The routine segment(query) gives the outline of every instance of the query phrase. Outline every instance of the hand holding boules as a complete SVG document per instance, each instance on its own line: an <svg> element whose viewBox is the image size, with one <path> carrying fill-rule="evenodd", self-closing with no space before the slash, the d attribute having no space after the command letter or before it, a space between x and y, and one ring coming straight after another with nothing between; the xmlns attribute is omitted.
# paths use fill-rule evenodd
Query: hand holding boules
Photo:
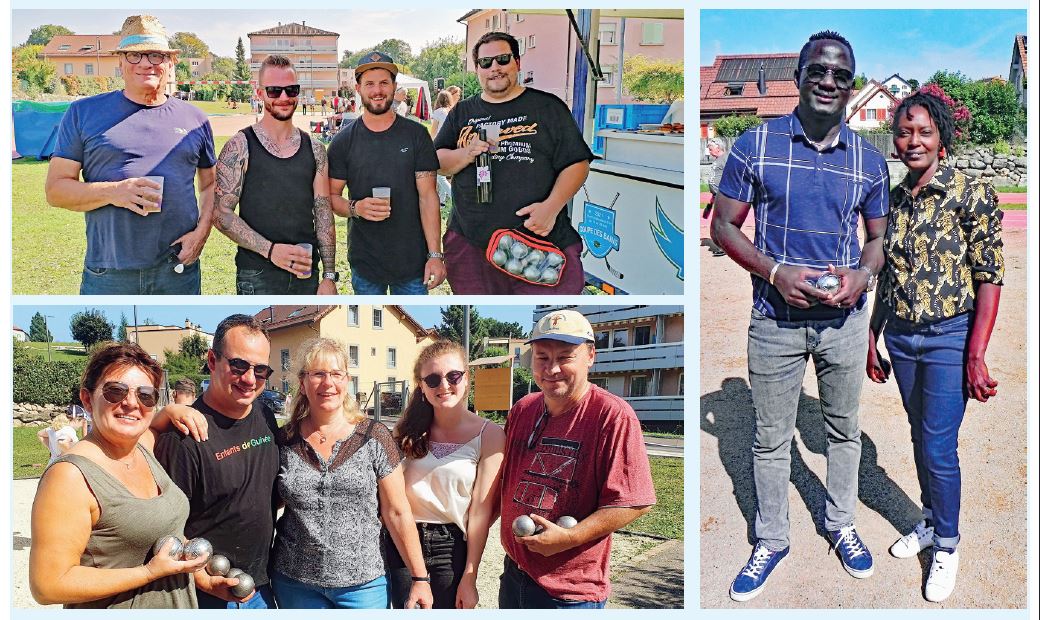
<svg viewBox="0 0 1040 620"><path fill-rule="evenodd" d="M212 576L225 576L231 569L230 561L224 555L212 555L206 565L206 572Z"/></svg>
<svg viewBox="0 0 1040 620"><path fill-rule="evenodd" d="M840 285L838 290L821 299L823 303L840 308L848 308L857 304L860 297L867 287L870 276L863 270L856 268L844 267L836 268L832 265L828 265L828 273L840 278Z"/></svg>
<svg viewBox="0 0 1040 620"><path fill-rule="evenodd" d="M255 590L255 583L253 578L248 573L242 572L236 575L237 583L229 588L229 592L234 596L241 599L248 597Z"/></svg>
<svg viewBox="0 0 1040 620"><path fill-rule="evenodd" d="M389 200L381 198L367 197L356 201L355 205L355 209L359 217L372 221L381 221L390 217L391 209Z"/></svg>
<svg viewBox="0 0 1040 620"><path fill-rule="evenodd" d="M536 534L518 539L530 550L544 556L550 556L574 547L578 544L572 528L567 528L546 519L535 513L530 516L536 527Z"/></svg>
<svg viewBox="0 0 1040 620"><path fill-rule="evenodd" d="M161 195L158 191L160 187L158 183L142 178L131 178L117 182L114 186L110 202L115 206L125 208L139 215L144 216L148 215L148 209L158 209L160 205Z"/></svg>
<svg viewBox="0 0 1040 620"><path fill-rule="evenodd" d="M154 553L145 566L153 580L171 575L183 573L192 573L203 567L207 558L181 559L180 547L182 546L179 539L171 535L162 537L153 547Z"/></svg>
<svg viewBox="0 0 1040 620"><path fill-rule="evenodd" d="M182 556L184 560L193 560L201 558L207 561L212 554L213 550L212 544L206 539L201 537L197 537L186 542L183 547Z"/></svg>
<svg viewBox="0 0 1040 620"><path fill-rule="evenodd" d="M302 277L311 271L312 257L306 250L296 245L284 243L274 243L271 254L271 261L280 268L288 271L298 277Z"/></svg>
<svg viewBox="0 0 1040 620"><path fill-rule="evenodd" d="M792 306L805 309L810 307L829 294L822 292L813 285L814 280L826 272L803 267L781 264L774 273L773 284L784 298L785 302Z"/></svg>

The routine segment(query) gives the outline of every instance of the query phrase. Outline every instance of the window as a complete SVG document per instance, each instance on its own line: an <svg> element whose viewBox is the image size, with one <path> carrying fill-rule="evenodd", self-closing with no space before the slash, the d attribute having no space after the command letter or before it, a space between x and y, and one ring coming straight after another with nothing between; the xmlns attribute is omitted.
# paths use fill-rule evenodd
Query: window
<svg viewBox="0 0 1040 620"><path fill-rule="evenodd" d="M199 77L199 72L197 71L192 71L192 77Z"/></svg>
<svg viewBox="0 0 1040 620"><path fill-rule="evenodd" d="M490 18L486 18L485 21L485 28L490 29L491 27L491 22Z"/></svg>
<svg viewBox="0 0 1040 620"><path fill-rule="evenodd" d="M601 23L599 31L599 40L601 45L612 45L616 44L616 39L617 23Z"/></svg>
<svg viewBox="0 0 1040 620"><path fill-rule="evenodd" d="M499 27L499 17L497 14L492 17L492 29L497 31Z"/></svg>
<svg viewBox="0 0 1040 620"><path fill-rule="evenodd" d="M375 357L377 353L377 351L375 347L372 347L370 350L370 355L371 357Z"/></svg>
<svg viewBox="0 0 1040 620"><path fill-rule="evenodd" d="M348 319L348 326L359 326L359 305L350 305L347 307Z"/></svg>
<svg viewBox="0 0 1040 620"><path fill-rule="evenodd" d="M606 378L602 377L592 378L591 377L587 380L592 384L606 390L607 384Z"/></svg>
<svg viewBox="0 0 1040 620"><path fill-rule="evenodd" d="M514 19L516 23L522 22L525 20L525 16L521 14L519 14L514 16Z"/></svg>
<svg viewBox="0 0 1040 620"><path fill-rule="evenodd" d="M281 369L284 371L288 371L290 368L290 354L289 349L281 349L280 354Z"/></svg>
<svg viewBox="0 0 1040 620"><path fill-rule="evenodd" d="M877 110L875 109L867 109L866 112L866 120L877 120Z"/></svg>
<svg viewBox="0 0 1040 620"><path fill-rule="evenodd" d="M619 330L614 330L612 334L612 348L627 347L628 345L628 329L621 329Z"/></svg>
<svg viewBox="0 0 1040 620"><path fill-rule="evenodd" d="M283 378L282 381L282 392L287 394L289 390L289 383L287 378Z"/></svg>
<svg viewBox="0 0 1040 620"><path fill-rule="evenodd" d="M59 46L59 50L64 51L72 49L70 44L62 44Z"/></svg>
<svg viewBox="0 0 1040 620"><path fill-rule="evenodd" d="M641 45L663 45L664 24L661 22L645 22L642 26L642 36Z"/></svg>
<svg viewBox="0 0 1040 620"><path fill-rule="evenodd" d="M73 64L71 63L64 63L64 73L67 75L71 75L73 72Z"/></svg>
<svg viewBox="0 0 1040 620"><path fill-rule="evenodd" d="M350 393L355 396L359 391L359 378L353 375L350 379Z"/></svg>
<svg viewBox="0 0 1040 620"><path fill-rule="evenodd" d="M602 68L603 78L598 84L599 87L612 87L615 85L614 80L614 72L613 68Z"/></svg>
<svg viewBox="0 0 1040 620"><path fill-rule="evenodd" d="M518 39L518 45L519 55L522 56L526 53L526 39L522 37Z"/></svg>
<svg viewBox="0 0 1040 620"><path fill-rule="evenodd" d="M87 63L85 66L85 74L89 76L94 74L94 65L91 63Z"/></svg>
<svg viewBox="0 0 1040 620"><path fill-rule="evenodd" d="M521 346L520 348L519 346L514 348L514 357L519 357L521 354Z"/></svg>
<svg viewBox="0 0 1040 620"><path fill-rule="evenodd" d="M198 60L193 60L195 59L191 60L191 65L192 67L196 67L200 65L200 61Z"/></svg>
<svg viewBox="0 0 1040 620"><path fill-rule="evenodd" d="M742 96L744 88L744 83L730 83L724 88L723 96L730 97L735 97Z"/></svg>
<svg viewBox="0 0 1040 620"><path fill-rule="evenodd" d="M373 316L372 325L374 329L382 329L383 325L383 313L382 309L378 308L373 308Z"/></svg>
<svg viewBox="0 0 1040 620"><path fill-rule="evenodd" d="M527 48L535 48L536 46L536 38L534 34L532 34L528 36Z"/></svg>
<svg viewBox="0 0 1040 620"><path fill-rule="evenodd" d="M631 378L630 393L630 397L643 397L647 396L648 378L646 375L636 375Z"/></svg>
<svg viewBox="0 0 1040 620"><path fill-rule="evenodd" d="M651 328L648 324L644 326L637 326L634 330L634 346L651 345Z"/></svg>
<svg viewBox="0 0 1040 620"><path fill-rule="evenodd" d="M395 376L388 376L387 378L387 382L391 384L393 389L397 389L396 383L397 381Z"/></svg>
<svg viewBox="0 0 1040 620"><path fill-rule="evenodd" d="M397 368L396 363L397 359L396 352L396 348L390 346L387 350L387 368Z"/></svg>
<svg viewBox="0 0 1040 620"><path fill-rule="evenodd" d="M114 70L114 75L117 77L121 77L122 73L121 72L121 67L117 66L116 66Z"/></svg>
<svg viewBox="0 0 1040 620"><path fill-rule="evenodd" d="M348 362L350 368L357 368L359 365L359 345L348 345Z"/></svg>
<svg viewBox="0 0 1040 620"><path fill-rule="evenodd" d="M534 71L528 71L524 80L524 83L527 84L534 82L535 75Z"/></svg>
<svg viewBox="0 0 1040 620"><path fill-rule="evenodd" d="M596 332L595 347L598 350L610 349L610 335L608 330L604 330L602 331Z"/></svg>
<svg viewBox="0 0 1040 620"><path fill-rule="evenodd" d="M678 395L683 397L684 393L684 373L681 372L679 376L679 386Z"/></svg>

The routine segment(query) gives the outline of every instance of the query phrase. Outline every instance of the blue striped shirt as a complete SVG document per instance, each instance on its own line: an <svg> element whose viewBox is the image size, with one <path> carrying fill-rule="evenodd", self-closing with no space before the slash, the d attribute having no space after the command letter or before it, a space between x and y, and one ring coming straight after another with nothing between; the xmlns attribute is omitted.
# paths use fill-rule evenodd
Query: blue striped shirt
<svg viewBox="0 0 1040 620"><path fill-rule="evenodd" d="M879 150L842 123L836 144L819 152L809 141L795 113L758 125L742 134L733 145L719 187L721 193L733 199L751 204L755 214L755 246L768 256L783 264L826 270L828 265L854 268L858 266L861 251L857 234L860 216L869 219L887 217L889 201L889 179L886 162ZM752 275L754 307L767 316L778 320L818 320L839 317L863 307L866 297L865 293L852 310L843 310L819 304L805 310L787 305L777 289L762 278Z"/></svg>

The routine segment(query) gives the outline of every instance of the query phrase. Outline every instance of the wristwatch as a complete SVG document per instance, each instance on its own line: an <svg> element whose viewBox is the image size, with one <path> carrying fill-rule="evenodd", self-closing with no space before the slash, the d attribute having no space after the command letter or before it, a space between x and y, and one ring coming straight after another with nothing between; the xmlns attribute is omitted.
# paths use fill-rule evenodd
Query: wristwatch
<svg viewBox="0 0 1040 620"><path fill-rule="evenodd" d="M868 279L866 288L864 292L873 292L875 288L877 283L878 277L869 267L861 266L858 270L865 271L868 275Z"/></svg>
<svg viewBox="0 0 1040 620"><path fill-rule="evenodd" d="M335 282L339 282L340 278L340 273L336 271L332 271L330 272L323 272L323 279L328 280Z"/></svg>
<svg viewBox="0 0 1040 620"><path fill-rule="evenodd" d="M432 251L434 252L428 252L427 258L430 259L439 259L443 261L444 261L444 254L440 252Z"/></svg>

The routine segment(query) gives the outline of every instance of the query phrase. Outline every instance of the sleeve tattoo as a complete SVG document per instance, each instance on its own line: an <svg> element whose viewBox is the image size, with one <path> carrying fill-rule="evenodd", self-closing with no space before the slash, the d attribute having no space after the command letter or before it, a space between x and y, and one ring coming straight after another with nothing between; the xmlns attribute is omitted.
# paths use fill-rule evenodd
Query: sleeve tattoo
<svg viewBox="0 0 1040 620"><path fill-rule="evenodd" d="M336 254L336 236L334 218L331 199L328 195L314 195L314 215L315 229L318 241L323 270L329 272L336 270L335 262ZM327 156L324 146L316 140L311 139L311 143L316 165L316 174L325 178L327 184L328 172L328 163Z"/></svg>
<svg viewBox="0 0 1040 620"><path fill-rule="evenodd" d="M254 230L234 211L239 201L244 181L244 176L248 161L248 149L245 135L239 132L228 141L223 148L216 164L215 217L214 225L238 245L266 257L271 247L272 243Z"/></svg>
<svg viewBox="0 0 1040 620"><path fill-rule="evenodd" d="M418 179L437 175L437 171L416 171L415 174L415 178Z"/></svg>

